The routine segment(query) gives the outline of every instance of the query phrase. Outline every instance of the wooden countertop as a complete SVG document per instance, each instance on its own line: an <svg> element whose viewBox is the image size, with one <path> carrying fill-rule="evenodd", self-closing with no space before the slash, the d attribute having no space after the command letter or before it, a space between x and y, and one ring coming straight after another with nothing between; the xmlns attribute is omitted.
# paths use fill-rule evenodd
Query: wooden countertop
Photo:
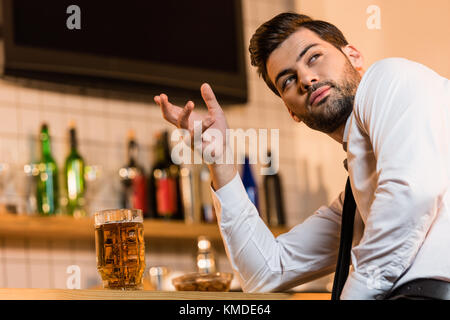
<svg viewBox="0 0 450 320"><path fill-rule="evenodd" d="M183 291L126 291L104 290L78 290L56 289L25 289L5 288L0 290L0 300L330 300L330 293L254 293L232 292L205 292Z"/></svg>

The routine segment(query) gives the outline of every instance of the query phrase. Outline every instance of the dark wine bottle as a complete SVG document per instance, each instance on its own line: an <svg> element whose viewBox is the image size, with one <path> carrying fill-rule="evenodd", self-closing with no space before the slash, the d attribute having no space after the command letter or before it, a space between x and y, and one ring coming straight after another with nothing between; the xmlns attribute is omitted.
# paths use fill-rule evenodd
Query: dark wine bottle
<svg viewBox="0 0 450 320"><path fill-rule="evenodd" d="M266 214L267 224L270 226L285 226L285 215L283 197L282 187L282 183L280 175L272 169L269 169L268 174L263 176L263 183L265 198ZM269 163L267 167L271 168L271 163Z"/></svg>
<svg viewBox="0 0 450 320"><path fill-rule="evenodd" d="M184 219L183 210L183 206L180 189L180 167L172 162L170 154L170 147L168 141L168 131L163 132L158 134L154 151L155 155L155 159L149 180L150 187L149 197L151 205L151 217L155 218L172 219Z"/></svg>
<svg viewBox="0 0 450 320"><path fill-rule="evenodd" d="M123 208L138 209L142 210L144 217L148 217L149 213L147 201L147 183L144 168L138 164L138 160L139 147L135 137L134 131L130 130L128 134L127 155L128 160L126 165L119 170L119 174L121 179L123 190L122 188L121 204Z"/></svg>

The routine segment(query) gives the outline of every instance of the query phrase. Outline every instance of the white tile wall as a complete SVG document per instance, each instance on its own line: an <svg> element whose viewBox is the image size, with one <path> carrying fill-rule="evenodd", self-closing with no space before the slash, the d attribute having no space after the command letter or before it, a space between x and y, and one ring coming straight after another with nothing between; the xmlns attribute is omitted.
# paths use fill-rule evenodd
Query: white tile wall
<svg viewBox="0 0 450 320"><path fill-rule="evenodd" d="M49 252L50 260L59 263L75 264L75 251L76 249L75 242L70 240L59 240L57 241L52 241L50 244L50 254Z"/></svg>
<svg viewBox="0 0 450 320"><path fill-rule="evenodd" d="M6 276L5 287L14 288L26 288L31 286L29 279L32 276L27 268L28 264L24 261L20 261L9 259L7 257L4 267L6 271Z"/></svg>
<svg viewBox="0 0 450 320"><path fill-rule="evenodd" d="M34 106L38 107L43 105L42 97L43 93L43 90L39 90L39 88L34 87L30 87L30 84L40 85L32 81L28 80L19 79L15 81L17 85L16 89L16 100L14 102L21 106Z"/></svg>
<svg viewBox="0 0 450 320"><path fill-rule="evenodd" d="M52 245L51 241L47 240L37 239L27 240L27 260L44 263L43 262L47 263L51 258L51 245Z"/></svg>
<svg viewBox="0 0 450 320"><path fill-rule="evenodd" d="M49 263L47 261L43 262L40 262L34 261L29 264L30 274L30 287L33 288L50 288L51 286L51 271Z"/></svg>
<svg viewBox="0 0 450 320"><path fill-rule="evenodd" d="M13 84L7 83L3 83L0 87L0 100L2 104L15 103L19 102L18 101L17 92L17 87Z"/></svg>
<svg viewBox="0 0 450 320"><path fill-rule="evenodd" d="M26 254L27 250L26 245L26 240L24 239L12 239L4 238L4 243L3 256L8 260L25 261L26 259Z"/></svg>
<svg viewBox="0 0 450 320"><path fill-rule="evenodd" d="M97 271L95 258L94 260L88 261L82 261L76 264L80 267L81 275L81 288L90 288L101 285L101 280L100 276Z"/></svg>
<svg viewBox="0 0 450 320"><path fill-rule="evenodd" d="M86 91L88 95L85 100L84 109L87 113L88 112L93 115L97 114L103 118L106 112L106 101L100 97L104 96L104 92L99 90L91 90L89 89Z"/></svg>
<svg viewBox="0 0 450 320"><path fill-rule="evenodd" d="M40 108L32 108L18 107L18 112L19 122L18 129L19 135L23 137L27 137L31 135L37 138L40 126L43 118L43 114ZM24 158L27 159L29 158Z"/></svg>
<svg viewBox="0 0 450 320"><path fill-rule="evenodd" d="M52 261L49 265L49 267L51 275L50 284L50 288L63 289L67 289L67 281L68 277L72 274L67 274L67 268L71 265L76 264L74 263L70 263L59 261ZM83 275L83 270L81 270L81 278ZM89 288L87 287L80 287L83 288Z"/></svg>
<svg viewBox="0 0 450 320"><path fill-rule="evenodd" d="M16 107L10 103L3 103L0 107L0 114L2 115L0 118L0 134L9 135L16 135L18 132L18 114Z"/></svg>
<svg viewBox="0 0 450 320"><path fill-rule="evenodd" d="M47 90L40 90L41 94L42 104L43 105L49 108L52 107L61 110L61 108L65 108L65 106L63 100L64 95L61 93L62 87L52 83L46 83L42 85Z"/></svg>
<svg viewBox="0 0 450 320"><path fill-rule="evenodd" d="M0 288L2 288L7 287L6 280L6 268L5 270L6 261L4 264L3 261L0 265Z"/></svg>

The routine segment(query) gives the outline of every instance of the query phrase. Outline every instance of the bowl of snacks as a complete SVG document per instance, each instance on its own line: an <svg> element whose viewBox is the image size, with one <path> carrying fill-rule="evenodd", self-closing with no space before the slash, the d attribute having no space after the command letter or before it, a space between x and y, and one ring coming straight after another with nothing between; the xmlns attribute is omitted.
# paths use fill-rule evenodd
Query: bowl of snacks
<svg viewBox="0 0 450 320"><path fill-rule="evenodd" d="M177 291L206 291L225 292L229 291L231 282L233 278L233 273L215 272L217 273L191 273L180 276L172 279L172 283Z"/></svg>

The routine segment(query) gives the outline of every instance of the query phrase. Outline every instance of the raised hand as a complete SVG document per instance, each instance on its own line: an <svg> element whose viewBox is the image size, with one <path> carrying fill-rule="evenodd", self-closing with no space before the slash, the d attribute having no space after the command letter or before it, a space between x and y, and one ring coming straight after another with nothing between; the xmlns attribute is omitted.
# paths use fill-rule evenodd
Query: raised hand
<svg viewBox="0 0 450 320"><path fill-rule="evenodd" d="M227 147L226 136L227 122L223 111L216 99L213 91L209 84L205 83L200 88L202 97L208 109L208 113L203 115L194 111L194 104L191 100L187 102L184 108L176 106L169 102L168 97L164 94L154 97L154 102L161 107L163 118L174 125L178 128L184 129L189 131L191 138L191 147L193 147L194 125L197 121L201 121L202 143L201 141L202 151L206 148L213 149L215 156L223 155ZM218 188L233 178L236 171L234 164L225 164L218 166L211 163L210 168L212 175L214 188ZM208 130L215 129L221 132L222 141L209 141L203 137L208 136Z"/></svg>
<svg viewBox="0 0 450 320"><path fill-rule="evenodd" d="M201 132L208 136L208 128L219 130L224 138L223 141L214 141L217 145L217 149L222 148L225 146L226 129L228 128L223 111L216 99L211 87L206 83L201 86L201 93L208 109L207 115L203 115L194 111L194 104L191 100L187 102L184 108L176 106L169 102L168 97L164 94L155 97L155 101L161 108L163 118L174 125L178 128L188 130L191 138L191 147L193 147L194 129L194 125L201 122ZM202 139L201 150L196 150L200 152L213 143L213 142Z"/></svg>

